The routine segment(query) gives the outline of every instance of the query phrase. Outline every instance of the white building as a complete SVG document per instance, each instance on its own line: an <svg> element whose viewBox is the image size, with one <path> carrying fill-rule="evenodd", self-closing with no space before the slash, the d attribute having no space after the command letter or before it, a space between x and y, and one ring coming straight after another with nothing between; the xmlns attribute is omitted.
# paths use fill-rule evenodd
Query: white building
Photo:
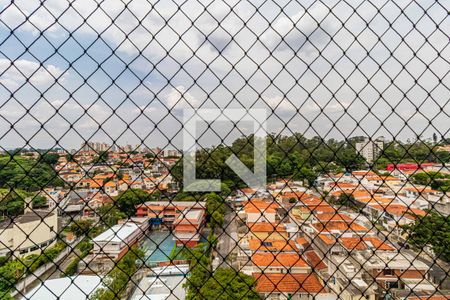
<svg viewBox="0 0 450 300"><path fill-rule="evenodd" d="M76 275L78 276L46 280L25 295L23 299L32 300L40 300L44 299L49 300L53 300L60 299L58 300L89 299L90 295L94 293L96 289L102 287L101 278L102 277L96 276Z"/></svg>
<svg viewBox="0 0 450 300"><path fill-rule="evenodd" d="M117 259L121 257L134 245L142 238L149 228L148 218L136 218L132 221L128 221L122 224L118 224L112 227L93 239L93 244L94 246L92 252L96 258L102 258L107 257L113 259Z"/></svg>
<svg viewBox="0 0 450 300"><path fill-rule="evenodd" d="M379 155L380 153L383 149L384 143L381 141L374 140L376 141L374 141L370 139L366 139L362 142L359 142L355 144L356 151L362 156L365 158L368 163L372 163Z"/></svg>
<svg viewBox="0 0 450 300"><path fill-rule="evenodd" d="M23 256L31 254L39 254L46 248L55 243L58 230L58 217L56 212L45 210L36 210L32 211L29 211L13 219L5 221L0 224L0 255L3 256L12 252L16 256Z"/></svg>

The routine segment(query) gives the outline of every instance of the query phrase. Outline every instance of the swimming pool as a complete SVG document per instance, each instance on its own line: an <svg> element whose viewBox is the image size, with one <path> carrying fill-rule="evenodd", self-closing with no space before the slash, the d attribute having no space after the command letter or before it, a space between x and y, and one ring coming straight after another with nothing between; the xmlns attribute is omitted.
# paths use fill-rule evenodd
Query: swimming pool
<svg viewBox="0 0 450 300"><path fill-rule="evenodd" d="M151 231L142 243L142 247L146 250L145 260L146 258L146 264L157 262L170 261L169 257L172 250L174 248L175 242L173 239L173 235L168 231Z"/></svg>

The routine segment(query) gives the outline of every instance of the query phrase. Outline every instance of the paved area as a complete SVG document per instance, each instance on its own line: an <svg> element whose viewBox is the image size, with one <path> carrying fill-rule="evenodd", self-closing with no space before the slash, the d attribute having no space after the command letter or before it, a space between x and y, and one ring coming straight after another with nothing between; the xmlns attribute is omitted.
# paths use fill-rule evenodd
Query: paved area
<svg viewBox="0 0 450 300"><path fill-rule="evenodd" d="M218 266L223 267L233 267L234 265L231 254L232 252L237 250L238 232L237 224L236 219L237 217L235 211L229 211L225 214L224 221L224 227L225 231L221 232L218 236L219 236L218 250Z"/></svg>

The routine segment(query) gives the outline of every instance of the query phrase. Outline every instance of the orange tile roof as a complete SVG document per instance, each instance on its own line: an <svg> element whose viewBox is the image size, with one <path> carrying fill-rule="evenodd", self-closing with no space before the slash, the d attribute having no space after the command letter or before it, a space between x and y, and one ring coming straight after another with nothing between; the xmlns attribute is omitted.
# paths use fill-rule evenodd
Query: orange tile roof
<svg viewBox="0 0 450 300"><path fill-rule="evenodd" d="M252 232L275 232L273 231L280 232L286 232L286 228L281 224L274 224L266 222L261 222L257 223L247 224L247 225Z"/></svg>
<svg viewBox="0 0 450 300"><path fill-rule="evenodd" d="M413 296L406 298L409 300L446 300L450 299L450 293L445 296L443 295L436 295L418 296Z"/></svg>
<svg viewBox="0 0 450 300"><path fill-rule="evenodd" d="M240 190L240 191L246 194L252 194L256 193L256 190L255 190L251 188L243 188L241 189Z"/></svg>
<svg viewBox="0 0 450 300"><path fill-rule="evenodd" d="M393 176L381 176L381 178L385 181L399 181L402 180L398 178Z"/></svg>
<svg viewBox="0 0 450 300"><path fill-rule="evenodd" d="M342 246L348 250L365 250L367 249L367 245L363 242L363 240L358 237L341 237L343 238L339 238L339 241Z"/></svg>
<svg viewBox="0 0 450 300"><path fill-rule="evenodd" d="M372 197L371 193L367 192L369 191L363 190L356 190L351 193L351 194L354 198L358 200L362 198L368 198Z"/></svg>
<svg viewBox="0 0 450 300"><path fill-rule="evenodd" d="M313 198L317 198L316 196L305 192L294 192L290 191L292 192L283 192L282 195L283 199L298 198L296 199Z"/></svg>
<svg viewBox="0 0 450 300"><path fill-rule="evenodd" d="M358 186L358 184L343 182L336 182L331 186L335 186L335 187L343 189L344 188L352 188L356 189Z"/></svg>
<svg viewBox="0 0 450 300"><path fill-rule="evenodd" d="M299 293L311 294L324 293L326 292L323 286L319 281L315 274L290 274L268 273L269 274L254 273L253 276L257 281L256 290L260 293L288 293L292 294Z"/></svg>
<svg viewBox="0 0 450 300"><path fill-rule="evenodd" d="M395 250L395 248L387 243L383 242L380 238L376 237L364 237L364 241L367 241L371 242L374 247L379 250L391 251Z"/></svg>
<svg viewBox="0 0 450 300"><path fill-rule="evenodd" d="M364 250L369 249L369 245L373 246L376 250L391 251L396 249L387 243L383 242L380 238L376 237L360 237L354 236L356 237L345 237L339 238L339 241L342 246L348 250Z"/></svg>
<svg viewBox="0 0 450 300"><path fill-rule="evenodd" d="M324 243L328 245L332 245L335 244L335 240L330 236L325 234L319 234L318 236Z"/></svg>
<svg viewBox="0 0 450 300"><path fill-rule="evenodd" d="M310 224L314 227L320 232L330 232L335 230L340 231L354 231L367 232L368 230L367 228L361 225L354 223L349 223L342 221L329 221L325 223L316 223Z"/></svg>
<svg viewBox="0 0 450 300"><path fill-rule="evenodd" d="M305 248L309 245L309 241L304 237L300 237L296 239L296 243L300 245Z"/></svg>
<svg viewBox="0 0 450 300"><path fill-rule="evenodd" d="M337 210L333 207L327 204L323 204L323 205L318 206L313 209L315 213L320 213L318 212L325 213L337 213Z"/></svg>
<svg viewBox="0 0 450 300"><path fill-rule="evenodd" d="M298 254L294 253L279 253L275 254L270 252L257 252L252 255L251 259L253 264L258 267L262 267L263 272L265 267L283 267L287 268L294 267L304 268L308 268L308 264Z"/></svg>
<svg viewBox="0 0 450 300"><path fill-rule="evenodd" d="M316 214L315 216L320 222L337 221L341 221L350 222L353 220L348 216L343 214L335 213L330 214L328 213L319 213L321 214Z"/></svg>
<svg viewBox="0 0 450 300"><path fill-rule="evenodd" d="M249 247L251 251L298 251L298 249L295 244L293 240L277 239L264 239L266 240L254 239L253 238L249 240Z"/></svg>
<svg viewBox="0 0 450 300"><path fill-rule="evenodd" d="M272 201L265 201L261 199L255 199L257 198L249 200L245 203L244 209L246 213L275 213L275 209L280 207L279 206L278 204Z"/></svg>
<svg viewBox="0 0 450 300"><path fill-rule="evenodd" d="M415 219L415 216L425 216L426 212L420 209L410 208L405 205L401 204L390 204L386 205L372 205L373 208L378 210L382 210L387 212L393 215L407 217L405 218L411 219Z"/></svg>
<svg viewBox="0 0 450 300"><path fill-rule="evenodd" d="M439 193L439 191L435 190L431 189L433 188L425 187L414 186L412 187L404 187L403 190L414 192L421 193Z"/></svg>
<svg viewBox="0 0 450 300"><path fill-rule="evenodd" d="M111 181L109 181L103 186L108 187L115 187L116 186L115 182Z"/></svg>
<svg viewBox="0 0 450 300"><path fill-rule="evenodd" d="M311 250L304 252L304 254L306 257L309 264L313 269L318 270L327 269L328 267L326 263L322 260L314 250Z"/></svg>
<svg viewBox="0 0 450 300"><path fill-rule="evenodd" d="M372 171L369 170L365 171L367 170L363 170L359 171L354 171L353 170L352 175L357 176L367 176L376 175L376 173Z"/></svg>

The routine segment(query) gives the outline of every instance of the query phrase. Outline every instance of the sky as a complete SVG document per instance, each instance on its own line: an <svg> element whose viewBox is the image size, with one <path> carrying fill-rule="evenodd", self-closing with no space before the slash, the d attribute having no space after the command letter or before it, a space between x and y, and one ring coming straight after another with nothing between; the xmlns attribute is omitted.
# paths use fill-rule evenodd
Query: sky
<svg viewBox="0 0 450 300"><path fill-rule="evenodd" d="M264 126L269 133L284 134L299 132L309 136L340 139L358 135L404 140L408 138L450 135L450 36L450 1L364 1L360 0L334 1L235 1L61 0L49 0L42 3L36 0L0 1L0 147L7 149L18 147L49 148L53 147L78 148L84 140L133 145L141 143L149 147L181 148L182 139L183 110L189 108L266 108L269 116ZM241 129L218 122L204 128L201 143L205 146L221 142L228 142L250 130L244 123Z"/></svg>

